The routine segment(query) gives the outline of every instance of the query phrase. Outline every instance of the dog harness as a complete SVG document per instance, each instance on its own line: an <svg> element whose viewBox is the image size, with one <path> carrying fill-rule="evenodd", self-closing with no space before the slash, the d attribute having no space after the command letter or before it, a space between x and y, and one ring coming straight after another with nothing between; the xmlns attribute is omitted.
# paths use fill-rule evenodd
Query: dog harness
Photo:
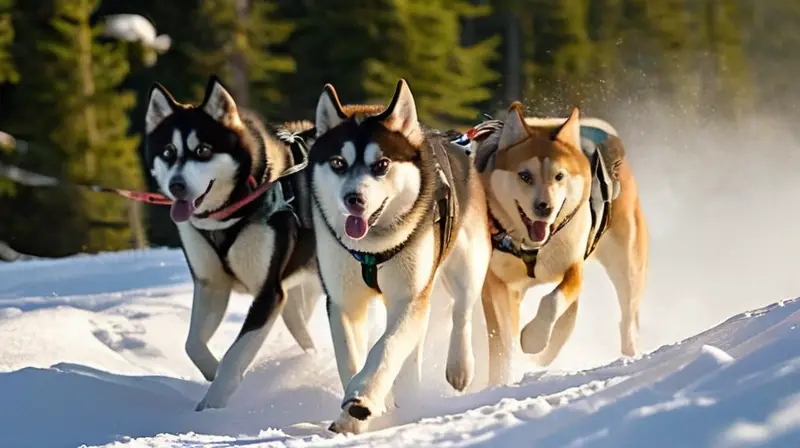
<svg viewBox="0 0 800 448"><path fill-rule="evenodd" d="M619 195L619 182L613 179L606 166L606 158L613 158L618 155L607 156L602 152L609 137L607 132L599 128L591 126L581 126L581 146L590 163L592 176L592 182L589 202L591 214L591 226L584 257L585 260L594 252L610 221L612 201ZM493 228L491 235L492 244L494 249L513 255L524 262L529 278L535 278L535 268L540 248L526 249L516 242L490 213L489 217ZM502 122L498 120L486 120L450 142L459 146L470 156L474 157L480 140L484 140L491 134L502 129ZM497 147L493 147L486 156L476 160L476 166L481 173L494 164ZM570 222L580 208L579 206L561 222L551 234L551 238ZM621 160L622 154L618 154L620 160L616 162L617 167Z"/></svg>
<svg viewBox="0 0 800 448"><path fill-rule="evenodd" d="M494 248L502 252L508 253L520 259L526 264L527 274L530 278L535 278L535 267L539 252L541 248L531 249L524 249L512 239L490 212L489 216L494 229L491 235L492 244ZM550 235L548 239L551 238L570 222L572 218L576 215L580 207L568 215Z"/></svg>
<svg viewBox="0 0 800 448"><path fill-rule="evenodd" d="M435 192L435 199L432 210L434 218L435 233L438 233L438 252L434 266L440 264L451 242L453 222L458 210L458 202L456 196L452 192L452 181L453 177L451 164L445 148L440 145L433 145L432 149L435 160L435 170L437 178L437 186ZM340 243L361 265L362 278L366 285L379 293L382 293L378 283L378 267L399 253L405 247L406 241L395 247L381 253L370 253L357 251L346 248L342 242L337 238ZM331 231L330 225L326 223Z"/></svg>

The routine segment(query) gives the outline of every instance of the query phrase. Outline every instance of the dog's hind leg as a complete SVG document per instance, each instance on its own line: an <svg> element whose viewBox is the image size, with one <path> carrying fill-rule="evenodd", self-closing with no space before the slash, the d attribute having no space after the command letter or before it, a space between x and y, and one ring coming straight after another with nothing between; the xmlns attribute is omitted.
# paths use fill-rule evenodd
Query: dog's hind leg
<svg viewBox="0 0 800 448"><path fill-rule="evenodd" d="M520 294L513 290L490 270L488 270L482 292L482 300L484 315L486 320L489 352L489 374L488 385L493 386L509 384L513 381L513 356L516 348L519 335L519 320Z"/></svg>
<svg viewBox="0 0 800 448"><path fill-rule="evenodd" d="M447 382L457 391L464 391L474 379L475 361L472 342L473 312L475 305L481 297L481 291L485 279L492 250L487 235L479 233L470 238L466 231L462 231L443 269L443 283L454 300L452 320L453 325L451 334L446 373Z"/></svg>
<svg viewBox="0 0 800 448"><path fill-rule="evenodd" d="M646 236L642 236L644 222L637 219L636 225L637 229L610 229L598 245L596 257L604 267L616 290L621 313L620 329L621 345L621 353L626 356L636 356L639 352L638 342L639 336L639 308L644 292L647 269L647 257Z"/></svg>
<svg viewBox="0 0 800 448"><path fill-rule="evenodd" d="M578 300L571 304L557 320L554 327L548 343L543 352L540 353L536 361L540 366L549 366L555 359L571 335L575 327L576 320L578 309Z"/></svg>
<svg viewBox="0 0 800 448"><path fill-rule="evenodd" d="M208 348L207 343L218 328L224 316L228 304L231 291L230 280L220 278L213 281L195 279L194 284L193 302L191 311L190 326L185 345L185 351L194 364L208 381L214 380L218 366L218 361Z"/></svg>
<svg viewBox="0 0 800 448"><path fill-rule="evenodd" d="M306 352L315 350L315 344L308 330L308 322L312 314L320 295L322 295L322 289L318 279L314 278L308 278L307 280L289 289L287 293L287 302L283 310L282 314L286 327L295 340L301 347Z"/></svg>
<svg viewBox="0 0 800 448"><path fill-rule="evenodd" d="M541 301L536 315L523 329L521 335L521 347L524 352L530 354L540 353L549 344L555 323L567 310L572 304L578 300L583 281L583 261L574 264L566 271L561 281L552 292L544 296Z"/></svg>

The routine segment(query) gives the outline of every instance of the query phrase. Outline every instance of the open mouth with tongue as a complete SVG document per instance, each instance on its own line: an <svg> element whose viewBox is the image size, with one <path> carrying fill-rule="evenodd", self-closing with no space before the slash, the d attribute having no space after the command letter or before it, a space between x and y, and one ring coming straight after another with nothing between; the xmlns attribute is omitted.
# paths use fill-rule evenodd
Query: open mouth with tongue
<svg viewBox="0 0 800 448"><path fill-rule="evenodd" d="M191 218L196 208L200 206L207 194L213 186L214 180L211 180L203 194L202 194L195 199L191 201L183 199L177 199L172 203L170 211L171 219L177 223L186 221Z"/></svg>
<svg viewBox="0 0 800 448"><path fill-rule="evenodd" d="M366 236L370 228L376 223L384 209L389 198L386 198L378 209L366 220L364 216L348 215L346 218L344 227L345 233L348 237L354 240L360 240Z"/></svg>
<svg viewBox="0 0 800 448"><path fill-rule="evenodd" d="M528 236L531 241L540 245L545 243L551 234L551 226L547 224L547 222L538 220L534 221L529 218L522 208L519 203L515 201L517 206L520 217L527 228Z"/></svg>

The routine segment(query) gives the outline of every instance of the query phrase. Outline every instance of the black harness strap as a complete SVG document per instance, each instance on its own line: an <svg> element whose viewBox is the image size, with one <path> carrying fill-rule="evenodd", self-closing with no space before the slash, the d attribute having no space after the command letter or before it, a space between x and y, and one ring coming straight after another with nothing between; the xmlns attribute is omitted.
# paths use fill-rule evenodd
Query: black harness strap
<svg viewBox="0 0 800 448"><path fill-rule="evenodd" d="M536 277L534 273L539 249L524 249L514 244L513 240L494 217L490 215L491 223L497 231L491 235L492 244L495 249L512 255L520 259L525 263L527 270L527 275L532 278Z"/></svg>
<svg viewBox="0 0 800 448"><path fill-rule="evenodd" d="M438 223L439 239L439 246L436 265L440 264L447 249L451 244L453 224L458 211L458 203L457 198L453 195L450 181L453 177L451 163L444 147L438 147L439 153L434 148L434 154L436 157L436 169L439 179L439 187L436 192L436 201L434 205L434 223Z"/></svg>
<svg viewBox="0 0 800 448"><path fill-rule="evenodd" d="M214 250L218 257L224 271L230 276L235 277L227 259L228 252L238 236L245 226L251 222L255 216L266 213L268 218L270 210L268 210L272 204L262 204L260 210L252 214L248 217L243 217L231 226L223 229L209 230L195 228ZM290 204L294 199L294 195L290 181L286 178L280 178L275 185L280 185L283 193L283 199L286 204Z"/></svg>
<svg viewBox="0 0 800 448"><path fill-rule="evenodd" d="M530 249L524 249L520 246L516 244L495 218L490 214L490 218L494 227L498 231L491 235L492 244L495 249L512 255L520 259L526 264L527 274L530 278L535 278L535 268L539 252L542 248ZM567 225L577 213L580 208L579 207L568 215L550 235L548 241Z"/></svg>
<svg viewBox="0 0 800 448"><path fill-rule="evenodd" d="M228 262L227 253L241 231L247 223L247 219L241 219L232 226L224 229L212 230L196 229L205 240L206 240L216 253L224 271L233 278L234 274Z"/></svg>

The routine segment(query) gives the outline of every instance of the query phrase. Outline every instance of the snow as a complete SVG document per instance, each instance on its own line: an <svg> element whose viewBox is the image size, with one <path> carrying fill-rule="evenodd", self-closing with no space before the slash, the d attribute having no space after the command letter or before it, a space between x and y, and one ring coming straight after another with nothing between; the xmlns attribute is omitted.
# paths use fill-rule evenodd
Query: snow
<svg viewBox="0 0 800 448"><path fill-rule="evenodd" d="M319 426L299 423L329 421L337 415L341 391L321 299L310 323L318 352L303 354L281 323L269 337L250 372L226 409L195 412L193 408L208 386L183 352L192 288L180 250L155 249L52 260L27 261L0 265L0 447L111 446L115 447L354 446L390 444L394 446L519 446L524 442L526 446L692 446L735 447L760 445L791 446L800 439L800 300L784 300L765 307L742 312L707 330L682 341L661 346L638 359L617 359L617 341L598 351L587 344L598 330L585 313L579 317L579 330L551 371L534 368L528 361L520 363L521 380L513 386L485 389L485 363L479 363L475 384L462 396L449 390L436 349L445 340L449 327L436 325L426 341L425 384L419 392L407 389L398 395L397 407L378 421L377 431L353 437L327 435ZM212 350L221 354L235 336L248 305L248 297L236 295L219 334L211 341ZM608 302L583 308L608 320L602 332L610 332L617 321ZM486 356L482 319L476 325L475 345L478 356ZM375 322L381 321L381 309L374 308ZM446 313L446 305L435 312Z"/></svg>

